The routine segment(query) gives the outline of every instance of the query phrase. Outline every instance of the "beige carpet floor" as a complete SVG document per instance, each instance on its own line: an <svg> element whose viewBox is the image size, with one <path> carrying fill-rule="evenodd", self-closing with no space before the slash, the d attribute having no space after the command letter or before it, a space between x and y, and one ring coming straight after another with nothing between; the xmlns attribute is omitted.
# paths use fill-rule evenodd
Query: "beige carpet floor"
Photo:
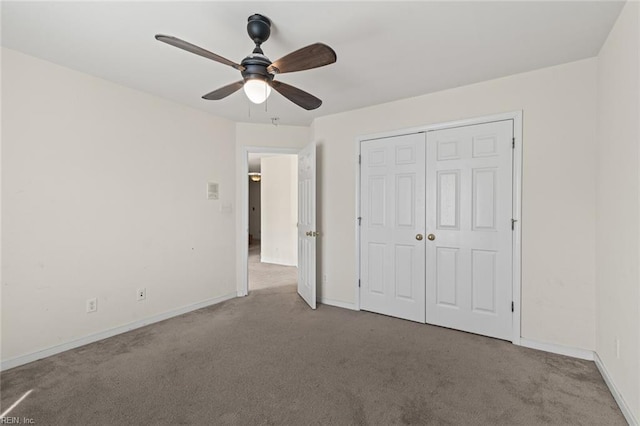
<svg viewBox="0 0 640 426"><path fill-rule="evenodd" d="M503 341L365 312L352 311L323 305L313 312L296 294L294 285L253 291L248 297L234 299L4 372L0 377L2 408L6 408L28 390L34 390L10 415L33 419L36 425L328 425L548 425L622 425L626 424L594 363L519 347Z"/></svg>
<svg viewBox="0 0 640 426"><path fill-rule="evenodd" d="M297 268L293 266L284 266L275 264L263 263L260 260L260 251L261 247L259 243L249 244L248 255L248 279L249 291L280 286L293 285L297 284Z"/></svg>

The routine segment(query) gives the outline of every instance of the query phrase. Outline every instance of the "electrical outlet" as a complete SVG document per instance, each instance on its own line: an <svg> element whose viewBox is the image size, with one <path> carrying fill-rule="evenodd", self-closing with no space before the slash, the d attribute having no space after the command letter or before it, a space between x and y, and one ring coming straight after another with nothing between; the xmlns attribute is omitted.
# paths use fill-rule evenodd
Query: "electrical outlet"
<svg viewBox="0 0 640 426"><path fill-rule="evenodd" d="M141 288L137 290L137 294L136 295L137 301L142 301L146 299L146 290L145 288Z"/></svg>
<svg viewBox="0 0 640 426"><path fill-rule="evenodd" d="M97 299L95 298L91 298L86 301L86 312L89 313L96 312L97 310Z"/></svg>

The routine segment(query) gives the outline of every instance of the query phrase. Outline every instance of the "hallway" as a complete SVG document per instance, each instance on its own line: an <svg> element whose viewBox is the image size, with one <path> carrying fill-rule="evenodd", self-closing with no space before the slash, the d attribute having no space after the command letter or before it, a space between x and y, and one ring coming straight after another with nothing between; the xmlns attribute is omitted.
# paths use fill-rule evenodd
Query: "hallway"
<svg viewBox="0 0 640 426"><path fill-rule="evenodd" d="M277 287L297 284L297 268L293 266L285 266L260 262L260 244L255 242L249 245L248 254L248 271L249 291L267 288Z"/></svg>

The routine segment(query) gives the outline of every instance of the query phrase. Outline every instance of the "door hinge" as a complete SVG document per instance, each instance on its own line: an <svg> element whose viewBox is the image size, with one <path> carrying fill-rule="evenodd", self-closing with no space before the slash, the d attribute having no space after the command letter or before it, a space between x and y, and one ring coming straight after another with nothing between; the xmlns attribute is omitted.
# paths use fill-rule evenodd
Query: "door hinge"
<svg viewBox="0 0 640 426"><path fill-rule="evenodd" d="M511 221L511 229L514 230L515 228L515 224L517 221L517 220L512 218Z"/></svg>
<svg viewBox="0 0 640 426"><path fill-rule="evenodd" d="M359 217L357 218L358 222L358 226L361 226L362 217Z"/></svg>
<svg viewBox="0 0 640 426"><path fill-rule="evenodd" d="M358 286L360 289L361 285L361 281L359 278L358 282Z"/></svg>
<svg viewBox="0 0 640 426"><path fill-rule="evenodd" d="M514 312L514 303L512 300L511 305L511 312Z"/></svg>
<svg viewBox="0 0 640 426"><path fill-rule="evenodd" d="M361 164L361 155L358 155L358 164Z"/></svg>
<svg viewBox="0 0 640 426"><path fill-rule="evenodd" d="M512 140L512 149L515 149L515 137L513 137Z"/></svg>

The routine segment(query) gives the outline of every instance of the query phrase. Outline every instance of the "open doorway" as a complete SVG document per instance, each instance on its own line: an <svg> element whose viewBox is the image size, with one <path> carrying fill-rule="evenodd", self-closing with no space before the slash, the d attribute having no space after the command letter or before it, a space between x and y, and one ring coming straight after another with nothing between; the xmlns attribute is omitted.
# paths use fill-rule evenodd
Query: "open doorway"
<svg viewBox="0 0 640 426"><path fill-rule="evenodd" d="M247 257L247 290L255 290L292 285L296 285L298 270L297 224L298 218L297 155L278 152L247 152L248 173L247 178L247 218L248 222Z"/></svg>

